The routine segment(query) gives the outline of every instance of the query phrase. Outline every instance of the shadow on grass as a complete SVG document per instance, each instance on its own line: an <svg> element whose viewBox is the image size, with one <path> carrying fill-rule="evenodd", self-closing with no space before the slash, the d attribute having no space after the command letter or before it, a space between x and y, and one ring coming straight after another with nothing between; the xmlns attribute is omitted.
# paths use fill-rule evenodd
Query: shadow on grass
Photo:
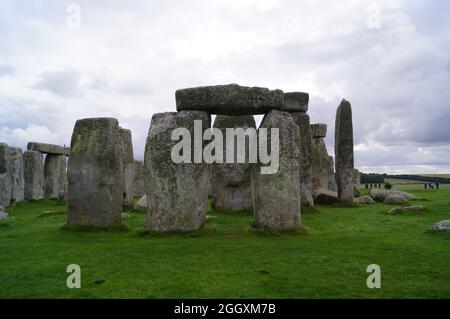
<svg viewBox="0 0 450 319"><path fill-rule="evenodd" d="M258 227L254 225L253 225L248 229L247 234L252 235L254 235L262 237L268 237L287 236L302 237L313 233L312 229L304 226L300 226L294 229L288 230L275 230L265 227Z"/></svg>
<svg viewBox="0 0 450 319"><path fill-rule="evenodd" d="M84 225L70 225L66 224L62 226L61 226L60 230L66 232L87 232L85 233L94 232L125 232L130 231L128 227L122 224L121 224L105 227L90 226Z"/></svg>
<svg viewBox="0 0 450 319"><path fill-rule="evenodd" d="M180 231L156 232L148 231L142 231L138 232L138 237L151 239L152 238L164 238L178 236L176 237L196 238L201 237L205 237L216 234L218 233L216 225L213 223L207 223L200 229L192 231L188 231L184 232Z"/></svg>

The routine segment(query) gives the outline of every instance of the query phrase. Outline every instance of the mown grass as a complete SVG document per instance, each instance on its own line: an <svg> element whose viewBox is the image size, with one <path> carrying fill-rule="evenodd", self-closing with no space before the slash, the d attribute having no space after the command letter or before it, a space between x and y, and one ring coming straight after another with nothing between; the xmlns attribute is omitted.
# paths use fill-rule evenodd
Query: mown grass
<svg viewBox="0 0 450 319"><path fill-rule="evenodd" d="M354 207L320 206L303 212L302 219L304 227L297 234L275 234L262 230L255 230L251 227L253 220L251 213L231 213L210 211L205 229L187 234L147 234L143 232L144 214L128 209L129 217L123 221L128 231L73 231L64 227L66 218L64 203L46 200L15 205L7 211L13 219L0 227L0 298L450 298L450 235L429 233L433 224L444 219L450 219L450 186L444 186L438 191L423 190L419 185L406 185L400 187L426 200L412 202L427 207L426 214L389 216L386 212L393 206L380 204L370 206L360 205ZM366 267L371 264L380 264L382 272L382 289L368 290ZM71 290L66 287L66 267L71 264L80 264L82 288Z"/></svg>

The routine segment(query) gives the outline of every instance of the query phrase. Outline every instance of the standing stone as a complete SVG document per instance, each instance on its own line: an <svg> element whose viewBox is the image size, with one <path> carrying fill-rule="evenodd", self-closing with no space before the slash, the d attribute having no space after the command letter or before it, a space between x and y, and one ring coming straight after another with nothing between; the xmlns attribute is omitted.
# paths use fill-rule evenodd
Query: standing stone
<svg viewBox="0 0 450 319"><path fill-rule="evenodd" d="M153 115L147 139L144 164L145 170L145 185L148 204L148 210L145 229L152 232L191 231L201 228L205 222L208 198L208 191L207 187L209 175L208 170L208 165L203 161L197 164L192 160L196 152L202 152L203 141L202 137L203 131L211 126L210 116L206 112L194 111L184 111L177 113L158 113ZM189 148L192 144L190 163L176 163L171 159L172 148L181 142L171 140L172 132L178 128L185 128L192 138L192 142L187 143ZM194 130L194 120L202 121L202 129Z"/></svg>
<svg viewBox="0 0 450 319"><path fill-rule="evenodd" d="M354 169L353 174L353 181L354 197L359 197L360 195L360 190L361 184L360 186L361 175L359 171L360 170Z"/></svg>
<svg viewBox="0 0 450 319"><path fill-rule="evenodd" d="M60 198L61 192L65 193L66 185L67 181L66 174L66 157L62 155L56 155L48 154L45 159L44 166L44 175L45 179L44 186L44 198L55 199Z"/></svg>
<svg viewBox="0 0 450 319"><path fill-rule="evenodd" d="M143 161L134 161L134 175L133 192L133 196L141 197L145 195L144 178L144 165Z"/></svg>
<svg viewBox="0 0 450 319"><path fill-rule="evenodd" d="M11 187L11 202L19 202L24 200L24 170L23 153L21 149L17 148L9 147L10 165Z"/></svg>
<svg viewBox="0 0 450 319"><path fill-rule="evenodd" d="M299 112L295 112L290 114L299 128L300 136L300 142L299 146L300 154L300 164L301 168L300 172L301 194L301 199L302 207L314 207L313 193L312 172L312 134L310 124L310 118L308 114Z"/></svg>
<svg viewBox="0 0 450 319"><path fill-rule="evenodd" d="M24 190L25 200L36 200L44 198L44 170L43 157L42 153L35 151L26 151L23 156L24 162L24 172L25 186Z"/></svg>
<svg viewBox="0 0 450 319"><path fill-rule="evenodd" d="M312 124L311 127L312 135L313 139L312 144L312 177L313 191L315 195L320 189L335 191L333 188L334 176L334 171L332 165L332 160L328 154L326 146L324 139L326 137L327 129L327 124Z"/></svg>
<svg viewBox="0 0 450 319"><path fill-rule="evenodd" d="M273 149L271 138L271 129L275 128L279 129L279 166L278 171L274 174L261 174L260 165L255 165L252 171L252 187L255 222L256 227L266 227L277 231L291 230L297 228L301 223L301 200L300 183L299 183L301 172L299 148L300 140L298 127L289 113L275 110L271 110L264 118L259 130L263 128L267 128L267 150ZM259 138L261 143L261 132Z"/></svg>
<svg viewBox="0 0 450 319"><path fill-rule="evenodd" d="M243 154L237 154L238 151L236 138L233 153L235 156L235 163L215 163L211 164L211 191L213 199L213 206L216 210L225 211L238 211L251 210L252 206L251 181L251 170L252 166L249 162L249 146L250 140L246 137L246 146ZM256 133L256 124L252 115L237 116L217 115L213 127L218 129L222 132L224 139L223 158L225 162L227 149L225 141L226 137L226 129L230 128L234 129L241 128L245 131L249 129ZM236 163L237 155L245 159L245 163Z"/></svg>
<svg viewBox="0 0 450 319"><path fill-rule="evenodd" d="M337 110L335 130L335 144L336 178L339 202L343 204L353 204L353 175L354 163L353 140L353 135L352 112L351 105L347 100L343 99Z"/></svg>
<svg viewBox="0 0 450 319"><path fill-rule="evenodd" d="M134 160L132 139L132 135L131 130L127 129L120 128L121 141L122 145L123 167L124 171L123 176L123 206L128 206L132 205L133 201L133 186L135 177L134 166L135 168Z"/></svg>
<svg viewBox="0 0 450 319"><path fill-rule="evenodd" d="M334 158L331 156L329 156L329 165L330 176L329 180L328 189L334 192L337 192L337 188L335 176L334 169L335 165L334 164Z"/></svg>
<svg viewBox="0 0 450 319"><path fill-rule="evenodd" d="M122 141L117 120L112 118L91 118L78 120L75 125L71 143L71 154L68 164L68 224L89 226L104 227L112 226L121 223L122 207L122 192L123 170L121 149Z"/></svg>
<svg viewBox="0 0 450 319"><path fill-rule="evenodd" d="M0 143L0 205L6 207L10 206L11 200L12 184L10 170L10 155L9 148L5 143Z"/></svg>

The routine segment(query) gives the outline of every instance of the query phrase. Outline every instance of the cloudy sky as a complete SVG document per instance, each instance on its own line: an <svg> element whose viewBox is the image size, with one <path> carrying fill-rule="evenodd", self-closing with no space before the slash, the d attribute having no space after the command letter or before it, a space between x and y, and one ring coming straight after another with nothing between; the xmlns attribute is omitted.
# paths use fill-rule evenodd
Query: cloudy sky
<svg viewBox="0 0 450 319"><path fill-rule="evenodd" d="M334 119L336 108L343 97L352 102L354 117L356 166L368 172L409 173L450 173L450 18L450 2L445 0L334 1L266 0L178 0L131 1L0 0L0 141L24 148L29 140L69 145L71 133L76 119L89 117L110 116L118 118L122 126L132 129L136 158L142 159L151 116L154 112L175 111L174 91L179 88L204 85L235 83L311 93L310 112L312 122L329 124L328 148L333 155Z"/></svg>

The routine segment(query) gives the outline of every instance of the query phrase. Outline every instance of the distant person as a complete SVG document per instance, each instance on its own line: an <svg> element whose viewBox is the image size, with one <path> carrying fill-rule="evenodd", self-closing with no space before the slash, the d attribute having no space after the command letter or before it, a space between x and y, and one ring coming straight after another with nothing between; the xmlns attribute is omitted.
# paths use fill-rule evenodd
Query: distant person
<svg viewBox="0 0 450 319"><path fill-rule="evenodd" d="M369 186L368 184L365 184L365 188L366 190L370 187Z"/></svg>
<svg viewBox="0 0 450 319"><path fill-rule="evenodd" d="M381 189L381 184L378 184L378 188Z"/></svg>
<svg viewBox="0 0 450 319"><path fill-rule="evenodd" d="M440 184L439 183L435 183L437 191L439 188Z"/></svg>
<svg viewBox="0 0 450 319"><path fill-rule="evenodd" d="M373 184L370 184L370 189L374 188L373 187Z"/></svg>
<svg viewBox="0 0 450 319"><path fill-rule="evenodd" d="M424 189L427 190L427 186L428 186L425 182L424 187Z"/></svg>
<svg viewBox="0 0 450 319"><path fill-rule="evenodd" d="M434 189L434 186L430 183L429 182L429 187L430 189Z"/></svg>

